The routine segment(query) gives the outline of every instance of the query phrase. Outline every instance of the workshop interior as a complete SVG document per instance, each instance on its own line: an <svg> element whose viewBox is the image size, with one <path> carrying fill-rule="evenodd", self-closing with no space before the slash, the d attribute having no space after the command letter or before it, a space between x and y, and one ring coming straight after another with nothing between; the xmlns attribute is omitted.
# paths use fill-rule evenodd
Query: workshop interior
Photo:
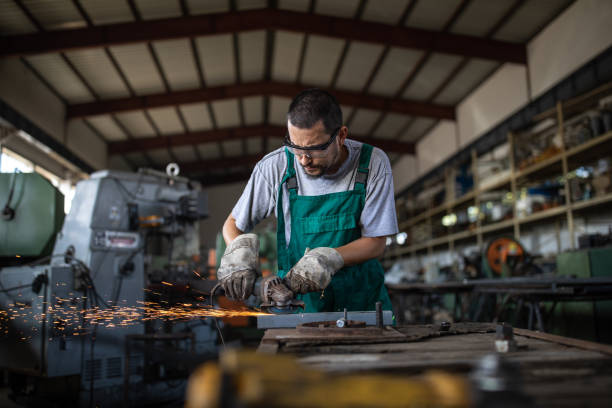
<svg viewBox="0 0 612 408"><path fill-rule="evenodd" d="M612 391L612 0L0 0L0 407L188 407L610 407ZM398 233L386 237L384 253L379 258L392 308L376 301L367 311L344 308L312 313L278 266L284 257L275 212L249 231L257 242L256 273L246 300L237 300L217 273L229 251L222 229L261 158L291 142L286 115L293 97L308 88L321 88L337 98L350 139L382 149L390 163ZM309 149L298 160L315 160ZM363 296L347 287L346 298Z"/></svg>

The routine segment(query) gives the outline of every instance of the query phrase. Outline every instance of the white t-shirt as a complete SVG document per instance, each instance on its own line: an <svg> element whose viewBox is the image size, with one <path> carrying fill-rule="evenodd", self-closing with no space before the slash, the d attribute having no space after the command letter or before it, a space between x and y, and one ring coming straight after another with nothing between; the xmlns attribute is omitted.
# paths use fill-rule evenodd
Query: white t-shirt
<svg viewBox="0 0 612 408"><path fill-rule="evenodd" d="M236 227L242 231L248 232L262 220L274 213L276 217L278 187L286 173L287 163L285 148L281 147L267 155L257 163L242 195L232 211L232 215L236 220ZM361 233L363 237L377 237L397 234L398 230L395 207L393 181L390 163L386 154L380 148L374 148L370 159L368 179L366 185L366 199L360 220ZM297 160L294 160L299 195L314 196L350 190L354 188L355 177L358 167L362 143L346 138L345 145L348 149L348 157L335 174L313 177L307 174ZM286 243L290 241L291 221L289 209L289 193L285 183L283 187L283 208L285 223Z"/></svg>

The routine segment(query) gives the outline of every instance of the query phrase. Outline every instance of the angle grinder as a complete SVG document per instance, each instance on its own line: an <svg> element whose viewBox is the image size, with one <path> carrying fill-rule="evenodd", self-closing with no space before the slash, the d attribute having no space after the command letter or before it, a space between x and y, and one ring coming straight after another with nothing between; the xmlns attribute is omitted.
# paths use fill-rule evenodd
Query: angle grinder
<svg viewBox="0 0 612 408"><path fill-rule="evenodd" d="M272 275L264 278L258 278L255 284L254 292L261 302L260 307L262 311L277 314L282 314L293 313L300 309L304 309L305 305L304 302L295 298L295 294L284 284L281 278L275 275Z"/></svg>
<svg viewBox="0 0 612 408"><path fill-rule="evenodd" d="M258 305L263 312L277 314L285 314L294 313L301 309L303 310L305 306L304 302L295 298L295 294L286 286L281 278L275 275L264 277L259 277L255 283L252 297L256 300L247 299L247 303ZM225 293L219 282L213 288L210 293L211 303L215 293Z"/></svg>

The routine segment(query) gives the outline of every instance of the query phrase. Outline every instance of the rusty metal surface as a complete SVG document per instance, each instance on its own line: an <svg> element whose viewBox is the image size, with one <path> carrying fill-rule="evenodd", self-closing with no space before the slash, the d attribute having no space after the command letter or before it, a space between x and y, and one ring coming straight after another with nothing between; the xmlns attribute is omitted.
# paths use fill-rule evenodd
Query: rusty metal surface
<svg viewBox="0 0 612 408"><path fill-rule="evenodd" d="M612 345L599 343L578 339L560 336L552 334L517 328L513 329L514 334L525 337L534 338L568 346L574 347L586 350L595 351L608 355L612 355Z"/></svg>

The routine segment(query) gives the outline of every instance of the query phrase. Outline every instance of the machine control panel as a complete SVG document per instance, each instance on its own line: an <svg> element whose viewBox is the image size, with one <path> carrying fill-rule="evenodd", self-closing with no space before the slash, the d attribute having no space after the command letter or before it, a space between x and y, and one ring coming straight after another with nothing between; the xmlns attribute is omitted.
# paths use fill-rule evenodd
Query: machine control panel
<svg viewBox="0 0 612 408"><path fill-rule="evenodd" d="M130 250L137 249L140 245L140 237L139 233L135 232L111 231L105 230L107 231L97 231L93 234L92 243L92 247L96 249L125 249Z"/></svg>

